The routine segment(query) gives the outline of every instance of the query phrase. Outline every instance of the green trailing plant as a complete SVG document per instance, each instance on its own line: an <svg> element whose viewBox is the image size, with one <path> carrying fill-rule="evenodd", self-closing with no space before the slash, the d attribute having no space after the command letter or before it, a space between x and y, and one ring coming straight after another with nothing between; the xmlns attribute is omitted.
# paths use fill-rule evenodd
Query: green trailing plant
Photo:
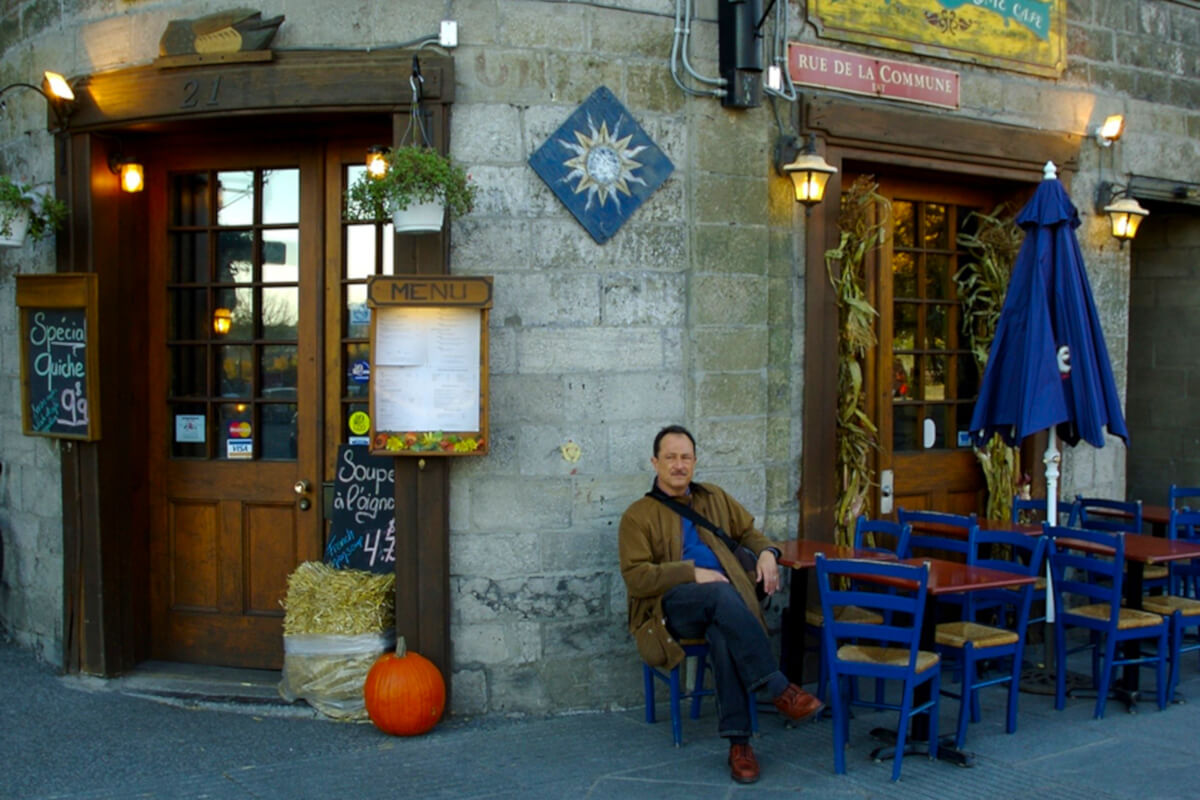
<svg viewBox="0 0 1200 800"><path fill-rule="evenodd" d="M351 219L372 220L385 218L395 211L408 208L410 204L442 201L450 216L461 216L473 210L477 189L463 168L432 148L404 146L390 149L384 157L388 169L382 176L376 177L364 172L347 190L347 214Z"/></svg>
<svg viewBox="0 0 1200 800"><path fill-rule="evenodd" d="M878 313L866 296L866 264L868 256L885 241L890 203L876 191L878 186L871 177L857 178L842 195L839 219L839 245L825 253L825 261L839 313L837 430L836 435L836 468L840 490L835 507L835 541L840 544L850 544L855 519L865 508L874 479L871 463L872 452L878 447L877 428L867 413L864 386L864 368L867 352L876 344L875 323Z"/></svg>
<svg viewBox="0 0 1200 800"><path fill-rule="evenodd" d="M30 220L26 236L36 242L52 234L64 225L68 215L68 207L47 193L38 192L32 186L14 181L6 175L0 175L0 235L7 237L12 234L14 221L23 213L28 213Z"/></svg>
<svg viewBox="0 0 1200 800"><path fill-rule="evenodd" d="M994 209L991 214L975 211L966 218L970 231L958 234L957 241L972 257L955 274L962 310L962 329L975 359L980 376L984 373L1017 254L1024 237L1009 206L1003 204ZM1011 498L1017 487L1019 449L1008 446L999 435L995 435L982 447L975 447L974 452L983 470L988 489L985 517L989 519L1005 520L1009 519Z"/></svg>

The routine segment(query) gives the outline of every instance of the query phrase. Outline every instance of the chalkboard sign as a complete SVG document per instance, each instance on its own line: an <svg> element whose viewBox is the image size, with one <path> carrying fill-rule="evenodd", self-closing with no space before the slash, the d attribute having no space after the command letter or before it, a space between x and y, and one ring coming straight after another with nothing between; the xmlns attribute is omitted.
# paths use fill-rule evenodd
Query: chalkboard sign
<svg viewBox="0 0 1200 800"><path fill-rule="evenodd" d="M96 316L96 276L92 274L17 275L17 304L20 310L22 413L25 434L84 440L99 439Z"/></svg>
<svg viewBox="0 0 1200 800"><path fill-rule="evenodd" d="M395 463L394 458L371 456L366 446L340 445L335 472L333 513L330 532L325 554L325 562L336 568L350 568L389 574L395 569Z"/></svg>

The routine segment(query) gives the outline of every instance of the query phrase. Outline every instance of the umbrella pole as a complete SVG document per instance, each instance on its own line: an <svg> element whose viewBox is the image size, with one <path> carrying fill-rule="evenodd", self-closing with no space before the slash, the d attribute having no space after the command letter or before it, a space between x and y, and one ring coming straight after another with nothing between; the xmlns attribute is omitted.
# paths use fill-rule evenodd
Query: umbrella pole
<svg viewBox="0 0 1200 800"><path fill-rule="evenodd" d="M1048 431L1047 447L1044 453L1044 457L1047 498L1047 508L1046 519L1050 525L1057 526L1059 522L1057 505L1058 501L1059 465L1061 458L1057 445L1056 427L1052 424ZM1048 625L1055 621L1054 597L1050 571L1049 558L1046 562L1047 593L1046 606L1046 619Z"/></svg>

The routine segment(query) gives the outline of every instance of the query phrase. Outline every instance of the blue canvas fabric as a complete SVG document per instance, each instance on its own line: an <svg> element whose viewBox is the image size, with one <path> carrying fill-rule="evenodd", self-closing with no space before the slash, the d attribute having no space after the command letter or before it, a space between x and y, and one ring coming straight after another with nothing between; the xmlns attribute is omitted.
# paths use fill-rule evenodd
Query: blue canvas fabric
<svg viewBox="0 0 1200 800"><path fill-rule="evenodd" d="M1075 231L1080 223L1078 212L1058 179L1044 179L1015 220L1025 231L1025 238L1017 256L970 427L973 438L981 446L996 432L1014 446L1026 437L1055 425L1059 437L1072 446L1083 440L1097 447L1104 446L1104 429L1128 443L1129 438L1102 331ZM1061 345L1070 347L1070 371L1065 376L1059 372L1056 353Z"/></svg>

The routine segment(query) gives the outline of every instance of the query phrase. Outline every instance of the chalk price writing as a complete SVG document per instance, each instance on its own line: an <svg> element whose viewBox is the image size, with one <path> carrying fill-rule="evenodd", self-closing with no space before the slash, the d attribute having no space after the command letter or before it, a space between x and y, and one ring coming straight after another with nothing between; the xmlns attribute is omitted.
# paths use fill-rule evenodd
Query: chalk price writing
<svg viewBox="0 0 1200 800"><path fill-rule="evenodd" d="M394 517L390 520L386 531L378 529L364 533L363 538L363 551L369 555L369 566L373 567L377 560L381 563L395 563L395 522Z"/></svg>

